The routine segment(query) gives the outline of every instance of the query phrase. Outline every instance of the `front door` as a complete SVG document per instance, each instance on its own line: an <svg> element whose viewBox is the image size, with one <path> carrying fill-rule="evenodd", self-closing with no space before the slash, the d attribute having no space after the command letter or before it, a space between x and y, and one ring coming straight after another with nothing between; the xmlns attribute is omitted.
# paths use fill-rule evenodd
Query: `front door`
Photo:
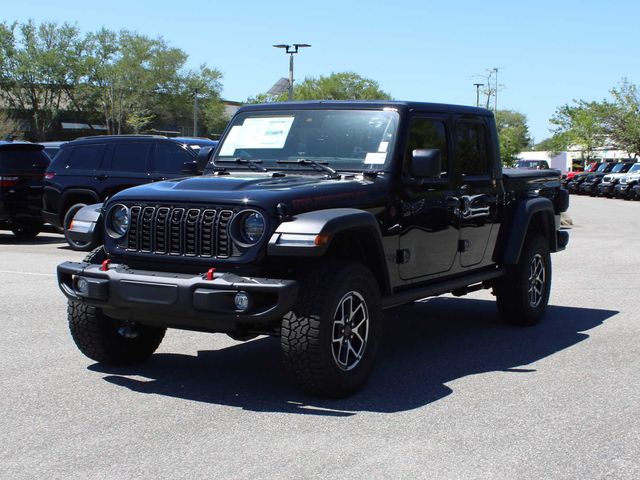
<svg viewBox="0 0 640 480"><path fill-rule="evenodd" d="M443 273L450 270L454 262L457 249L458 233L456 229L456 217L457 205L453 188L453 173L449 151L450 138L445 118L423 117L417 116L411 119L404 156L402 203L402 214L400 240L400 248L398 256L400 278L407 280ZM441 174L439 179L418 179L411 176L407 165L414 149L439 149L441 156Z"/></svg>

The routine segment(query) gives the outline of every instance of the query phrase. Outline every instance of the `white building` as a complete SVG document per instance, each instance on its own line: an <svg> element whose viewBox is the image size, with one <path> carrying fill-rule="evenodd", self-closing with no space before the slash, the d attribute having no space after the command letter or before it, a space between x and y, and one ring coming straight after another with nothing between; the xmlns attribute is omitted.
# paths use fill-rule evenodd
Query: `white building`
<svg viewBox="0 0 640 480"><path fill-rule="evenodd" d="M558 169L564 173L574 170L582 170L584 167L584 162L582 158L582 151L577 148L570 148L568 151L562 152L555 156L551 156L550 152L544 151L533 151L521 152L518 156L519 159L526 160L544 160L548 161L551 168ZM595 150L591 156L592 159L600 161L612 161L616 162L626 160L631 157L627 152L620 150L616 150L607 147Z"/></svg>

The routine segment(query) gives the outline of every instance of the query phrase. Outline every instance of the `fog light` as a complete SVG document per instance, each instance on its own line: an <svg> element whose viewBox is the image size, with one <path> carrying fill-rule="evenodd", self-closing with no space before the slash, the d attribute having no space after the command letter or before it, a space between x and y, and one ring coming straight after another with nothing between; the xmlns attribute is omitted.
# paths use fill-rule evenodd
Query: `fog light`
<svg viewBox="0 0 640 480"><path fill-rule="evenodd" d="M88 281L84 278L82 277L78 277L76 281L76 289L79 293L83 295L87 295L89 290L89 285Z"/></svg>
<svg viewBox="0 0 640 480"><path fill-rule="evenodd" d="M243 312L249 309L250 305L250 300L249 295L245 292L241 291L236 294L234 300L236 310Z"/></svg>

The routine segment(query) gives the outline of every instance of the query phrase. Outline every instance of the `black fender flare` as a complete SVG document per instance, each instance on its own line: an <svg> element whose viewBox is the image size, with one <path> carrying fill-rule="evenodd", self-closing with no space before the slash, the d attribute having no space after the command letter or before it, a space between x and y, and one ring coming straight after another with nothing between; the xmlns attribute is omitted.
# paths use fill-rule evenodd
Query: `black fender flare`
<svg viewBox="0 0 640 480"><path fill-rule="evenodd" d="M60 211L60 215L63 216L66 212L64 210L64 206L69 198L75 196L81 196L86 198L90 198L93 200L86 203L88 204L97 203L101 203L101 200L96 192L90 189L77 188L74 188L64 191L61 197L59 207Z"/></svg>
<svg viewBox="0 0 640 480"><path fill-rule="evenodd" d="M268 243L266 255L273 256L300 257L321 257L328 251L337 235L356 230L366 233L366 242L374 249L382 279L381 291L390 290L390 278L379 225L374 215L366 211L350 208L336 208L308 212L297 215L291 220L283 222L276 228Z"/></svg>
<svg viewBox="0 0 640 480"><path fill-rule="evenodd" d="M534 197L515 201L517 202L513 209L513 213L505 226L509 229L507 234L502 239L501 243L503 247L501 250L500 261L505 264L517 264L532 220L534 215L541 214L546 236L549 243L549 248L552 253L558 250L556 228L555 213L554 206L551 200L545 197Z"/></svg>

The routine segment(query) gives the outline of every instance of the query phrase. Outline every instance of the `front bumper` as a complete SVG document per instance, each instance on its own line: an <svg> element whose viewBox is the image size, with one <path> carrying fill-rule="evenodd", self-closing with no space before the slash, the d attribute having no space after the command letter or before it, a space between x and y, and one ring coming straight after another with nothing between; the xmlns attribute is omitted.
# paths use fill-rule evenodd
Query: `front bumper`
<svg viewBox="0 0 640 480"><path fill-rule="evenodd" d="M59 287L68 298L101 308L107 315L117 319L168 327L202 331L231 333L264 330L282 318L293 306L297 296L297 281L244 277L229 273L214 273L212 280L207 280L205 275L199 275L133 270L124 265L110 265L105 272L100 265L72 262L66 262L59 265L57 269ZM234 297L239 292L246 292L250 299L249 308L241 313L235 308ZM85 293L80 293L77 287L79 278L87 279L88 288Z"/></svg>
<svg viewBox="0 0 640 480"><path fill-rule="evenodd" d="M626 195L631 192L630 185L628 184L619 184L615 186L615 193L618 195Z"/></svg>

